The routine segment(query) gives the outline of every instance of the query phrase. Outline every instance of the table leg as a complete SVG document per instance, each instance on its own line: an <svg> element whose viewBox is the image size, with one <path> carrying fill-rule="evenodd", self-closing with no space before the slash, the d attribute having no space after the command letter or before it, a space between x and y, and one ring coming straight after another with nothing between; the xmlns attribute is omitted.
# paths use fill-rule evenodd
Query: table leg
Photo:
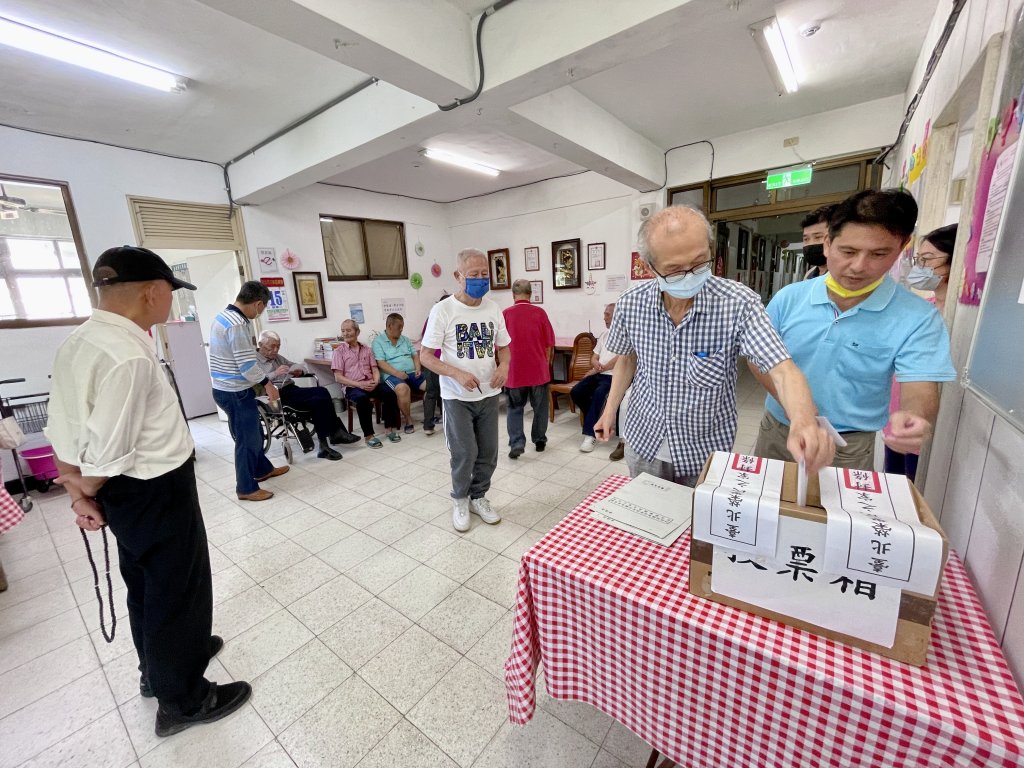
<svg viewBox="0 0 1024 768"><path fill-rule="evenodd" d="M646 768L676 768L677 764L667 758L659 764L658 761L661 756L657 749L652 749Z"/></svg>

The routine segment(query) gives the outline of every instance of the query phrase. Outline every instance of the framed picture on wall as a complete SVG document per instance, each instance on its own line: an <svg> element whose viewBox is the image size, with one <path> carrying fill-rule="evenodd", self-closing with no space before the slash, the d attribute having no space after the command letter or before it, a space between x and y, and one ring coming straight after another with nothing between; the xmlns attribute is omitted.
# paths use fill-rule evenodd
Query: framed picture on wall
<svg viewBox="0 0 1024 768"><path fill-rule="evenodd" d="M490 286L491 290L496 290L509 289L511 285L509 263L509 251L506 247L505 249L488 250L488 257L490 277Z"/></svg>
<svg viewBox="0 0 1024 768"><path fill-rule="evenodd" d="M580 255L581 242L579 238L560 241L552 241L552 253L553 289L560 289L581 288Z"/></svg>
<svg viewBox="0 0 1024 768"><path fill-rule="evenodd" d="M540 255L539 247L535 246L524 248L525 264L525 271L540 271Z"/></svg>
<svg viewBox="0 0 1024 768"><path fill-rule="evenodd" d="M320 272L292 272L297 301L299 320L326 319L326 308L321 276Z"/></svg>
<svg viewBox="0 0 1024 768"><path fill-rule="evenodd" d="M592 271L599 270L604 270L606 266L605 257L605 249L606 243L594 243L588 244L588 248L587 252L588 258L588 269Z"/></svg>
<svg viewBox="0 0 1024 768"><path fill-rule="evenodd" d="M543 304L543 281L539 280L535 281L530 281L531 291L530 302L534 304Z"/></svg>

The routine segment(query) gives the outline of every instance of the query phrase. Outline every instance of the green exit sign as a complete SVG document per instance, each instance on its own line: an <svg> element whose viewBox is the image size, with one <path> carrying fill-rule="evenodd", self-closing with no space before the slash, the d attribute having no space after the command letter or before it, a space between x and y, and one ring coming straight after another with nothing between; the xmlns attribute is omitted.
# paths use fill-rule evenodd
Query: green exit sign
<svg viewBox="0 0 1024 768"><path fill-rule="evenodd" d="M812 179L813 170L809 165L808 167L777 173L769 174L766 181L768 190L784 188L809 184Z"/></svg>

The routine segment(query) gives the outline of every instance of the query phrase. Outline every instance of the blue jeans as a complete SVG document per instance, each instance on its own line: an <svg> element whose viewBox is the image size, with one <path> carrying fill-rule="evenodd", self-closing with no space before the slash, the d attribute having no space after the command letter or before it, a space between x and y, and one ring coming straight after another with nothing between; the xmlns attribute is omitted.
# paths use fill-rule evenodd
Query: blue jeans
<svg viewBox="0 0 1024 768"><path fill-rule="evenodd" d="M531 432L531 440L535 445L546 443L546 430L548 422L548 384L506 389L507 407L507 428L510 448L524 448L526 444L524 429L524 413L526 404L529 400L533 410L533 418Z"/></svg>
<svg viewBox="0 0 1024 768"><path fill-rule="evenodd" d="M261 418L258 410L255 392L251 388L238 392L232 392L213 389L213 396L216 403L226 414L235 445L236 493L241 494L250 494L259 489L256 478L265 476L273 470L274 466L266 457L263 451L263 439L260 427Z"/></svg>

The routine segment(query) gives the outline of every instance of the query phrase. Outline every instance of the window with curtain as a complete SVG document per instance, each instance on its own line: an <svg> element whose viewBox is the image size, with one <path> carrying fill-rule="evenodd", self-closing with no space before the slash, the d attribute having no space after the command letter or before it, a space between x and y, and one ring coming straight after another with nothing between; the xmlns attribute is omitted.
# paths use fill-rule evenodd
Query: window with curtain
<svg viewBox="0 0 1024 768"><path fill-rule="evenodd" d="M400 222L321 215L320 222L328 280L370 280L403 279L408 278L408 267L405 246L404 225Z"/></svg>
<svg viewBox="0 0 1024 768"><path fill-rule="evenodd" d="M0 177L0 328L9 328L80 323L90 315L92 306L90 289L86 282L87 271L76 236L77 232L65 185L32 180Z"/></svg>

